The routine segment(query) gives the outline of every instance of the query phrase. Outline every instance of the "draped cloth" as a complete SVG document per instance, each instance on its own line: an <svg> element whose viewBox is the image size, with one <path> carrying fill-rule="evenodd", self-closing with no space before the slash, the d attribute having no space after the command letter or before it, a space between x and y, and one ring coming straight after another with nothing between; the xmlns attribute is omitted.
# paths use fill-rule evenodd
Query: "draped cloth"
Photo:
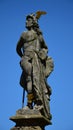
<svg viewBox="0 0 73 130"><path fill-rule="evenodd" d="M48 118L50 118L51 114L50 116L50 108L49 103L50 99L51 89L49 85L47 84L46 71L46 59L42 60L40 59L43 57L38 58L39 56L35 53L34 52L34 57L32 62L33 68L33 85L34 95L36 102L39 102L43 107L43 114Z"/></svg>

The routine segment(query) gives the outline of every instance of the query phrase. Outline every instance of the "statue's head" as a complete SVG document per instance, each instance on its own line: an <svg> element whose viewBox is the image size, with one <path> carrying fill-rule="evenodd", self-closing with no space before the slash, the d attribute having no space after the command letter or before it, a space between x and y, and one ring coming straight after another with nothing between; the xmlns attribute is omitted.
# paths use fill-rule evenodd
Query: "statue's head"
<svg viewBox="0 0 73 130"><path fill-rule="evenodd" d="M33 29L34 26L38 26L38 20L35 15L36 14L29 14L31 15L27 15L26 20L26 28L30 29L32 27Z"/></svg>
<svg viewBox="0 0 73 130"><path fill-rule="evenodd" d="M34 15L33 13L31 14L26 16L26 28L29 29L32 27L32 28L37 27L39 27L38 22L38 20L42 14L46 14L46 12L42 11L37 11Z"/></svg>

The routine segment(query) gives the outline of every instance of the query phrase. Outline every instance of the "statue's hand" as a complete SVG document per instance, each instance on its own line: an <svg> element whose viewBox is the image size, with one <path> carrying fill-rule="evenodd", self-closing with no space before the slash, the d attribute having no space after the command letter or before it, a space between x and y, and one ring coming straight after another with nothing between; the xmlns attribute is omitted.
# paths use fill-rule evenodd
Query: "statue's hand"
<svg viewBox="0 0 73 130"><path fill-rule="evenodd" d="M38 54L41 60L45 60L47 55L47 50L45 49L41 49Z"/></svg>

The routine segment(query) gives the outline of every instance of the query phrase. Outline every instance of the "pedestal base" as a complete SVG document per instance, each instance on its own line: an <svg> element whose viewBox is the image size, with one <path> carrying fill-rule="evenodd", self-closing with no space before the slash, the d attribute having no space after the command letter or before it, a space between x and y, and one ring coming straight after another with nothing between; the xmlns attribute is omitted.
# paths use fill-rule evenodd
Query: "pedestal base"
<svg viewBox="0 0 73 130"><path fill-rule="evenodd" d="M15 127L10 130L45 130L40 127L38 126L33 127L35 126L30 126L28 127L24 126L26 127L21 126L23 127Z"/></svg>
<svg viewBox="0 0 73 130"><path fill-rule="evenodd" d="M11 128L11 130L36 130L34 129L39 130L44 130L45 126L47 125L51 125L51 124L50 120L49 120L42 115L41 114L38 110L35 110L31 109L33 110L28 109L30 110L21 109L17 111L15 116L10 117L10 120L14 121L16 123L15 127Z"/></svg>

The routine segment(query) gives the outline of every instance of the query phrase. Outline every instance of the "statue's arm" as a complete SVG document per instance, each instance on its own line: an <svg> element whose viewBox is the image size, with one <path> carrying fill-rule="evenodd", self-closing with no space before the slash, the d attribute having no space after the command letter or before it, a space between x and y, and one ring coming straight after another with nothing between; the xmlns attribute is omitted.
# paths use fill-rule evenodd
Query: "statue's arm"
<svg viewBox="0 0 73 130"><path fill-rule="evenodd" d="M21 48L22 48L23 44L23 38L21 36L18 42L16 47L16 51L21 58L23 56Z"/></svg>
<svg viewBox="0 0 73 130"><path fill-rule="evenodd" d="M48 53L48 48L42 35L40 35L39 40L40 38L41 48L41 49L45 49Z"/></svg>
<svg viewBox="0 0 73 130"><path fill-rule="evenodd" d="M48 49L46 45L42 35L40 35L39 39L40 37L39 41L40 39L41 48L39 52L39 56L43 61L46 57L48 52Z"/></svg>

